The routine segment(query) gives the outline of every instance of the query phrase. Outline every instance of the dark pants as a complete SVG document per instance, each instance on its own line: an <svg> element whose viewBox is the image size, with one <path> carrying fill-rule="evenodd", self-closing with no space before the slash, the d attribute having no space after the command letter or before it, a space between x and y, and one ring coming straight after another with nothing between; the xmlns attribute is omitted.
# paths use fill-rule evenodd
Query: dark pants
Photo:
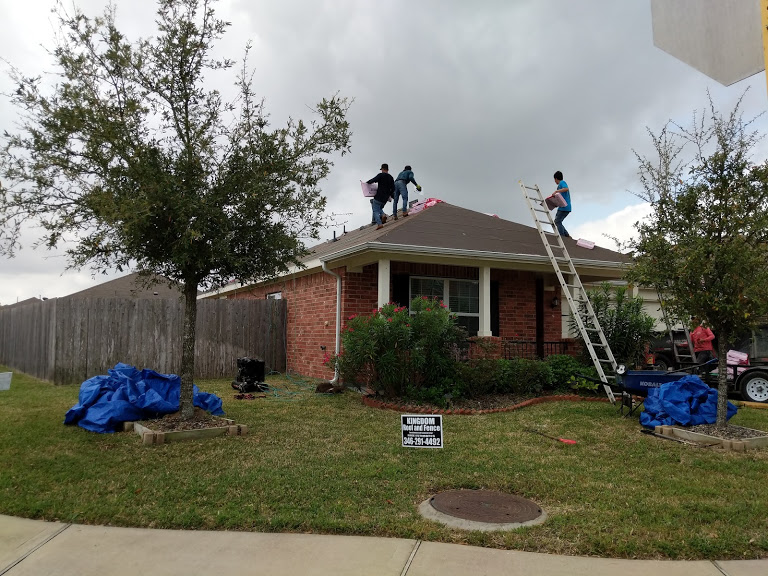
<svg viewBox="0 0 768 576"><path fill-rule="evenodd" d="M565 228L562 223L565 218L570 215L570 211L564 211L558 210L555 219L555 224L559 233L563 237L571 237Z"/></svg>

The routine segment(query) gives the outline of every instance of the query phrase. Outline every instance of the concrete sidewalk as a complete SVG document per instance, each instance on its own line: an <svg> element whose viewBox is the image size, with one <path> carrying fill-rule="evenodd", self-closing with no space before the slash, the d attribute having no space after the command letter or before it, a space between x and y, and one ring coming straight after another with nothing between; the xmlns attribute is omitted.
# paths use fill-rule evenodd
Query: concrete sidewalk
<svg viewBox="0 0 768 576"><path fill-rule="evenodd" d="M103 576L157 576L231 574L235 575L384 576L454 576L458 575L489 576L531 575L544 576L724 576L763 576L768 574L768 560L708 562L625 560L561 556L398 539L347 536L158 530L49 523L0 515L0 576L52 575Z"/></svg>

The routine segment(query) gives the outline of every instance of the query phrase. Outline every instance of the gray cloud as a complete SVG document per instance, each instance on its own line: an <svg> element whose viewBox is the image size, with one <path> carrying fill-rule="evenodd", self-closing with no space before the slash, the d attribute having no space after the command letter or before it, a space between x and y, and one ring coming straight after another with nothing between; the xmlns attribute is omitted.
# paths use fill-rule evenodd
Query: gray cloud
<svg viewBox="0 0 768 576"><path fill-rule="evenodd" d="M349 117L353 131L352 154L337 159L335 170L323 187L331 210L350 228L369 223L370 207L361 194L358 181L375 175L381 162L388 162L395 171L410 163L426 195L528 224L529 220L516 183L519 178L550 191L553 171L562 169L574 193L574 212L568 223L575 227L605 218L609 207L621 208L637 200L625 190L637 189L636 164L632 149L648 152L647 125L658 131L670 117L685 122L693 109L704 106L708 86L721 109L729 109L747 84L755 87L745 100L748 116L766 108L764 75L726 89L653 46L649 1L584 0L450 1L295 0L258 2L233 0L218 7L218 11L233 23L218 52L238 59L247 40L252 39L256 91L264 97L274 125L282 124L288 116L308 118L311 105L337 92L355 99ZM2 55L14 60L10 46L22 46L19 65L36 64L29 59L40 53L20 36L34 13L0 7L0 20L12 23L0 36ZM132 2L118 0L119 16L133 32L143 30L153 4L147 0ZM0 107L0 126L7 127L12 111ZM229 90L232 76L214 79L225 90ZM101 4L87 0L91 9Z"/></svg>

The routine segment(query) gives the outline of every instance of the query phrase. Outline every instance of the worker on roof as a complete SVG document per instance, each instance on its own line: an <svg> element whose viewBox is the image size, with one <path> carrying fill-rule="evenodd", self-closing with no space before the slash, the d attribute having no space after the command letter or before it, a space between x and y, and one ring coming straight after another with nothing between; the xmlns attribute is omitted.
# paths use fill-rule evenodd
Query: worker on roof
<svg viewBox="0 0 768 576"><path fill-rule="evenodd" d="M414 174L410 165L406 165L403 171L400 172L395 180L395 188L393 208L393 217L397 221L398 203L401 196L403 200L402 209L403 217L408 216L408 194L407 183L412 182L416 187L417 191L421 191L422 187L415 182Z"/></svg>
<svg viewBox="0 0 768 576"><path fill-rule="evenodd" d="M368 184L378 183L377 191L372 201L373 213L374 220L377 225L377 229L381 229L386 221L386 216L383 211L386 204L394 195L395 191L395 181L389 173L388 164L385 163L381 165L380 173L373 178L367 181Z"/></svg>

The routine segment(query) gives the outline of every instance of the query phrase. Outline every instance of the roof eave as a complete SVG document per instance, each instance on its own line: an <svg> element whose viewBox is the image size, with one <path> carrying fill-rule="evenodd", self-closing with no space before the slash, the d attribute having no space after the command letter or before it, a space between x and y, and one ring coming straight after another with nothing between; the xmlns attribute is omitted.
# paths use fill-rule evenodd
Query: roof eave
<svg viewBox="0 0 768 576"><path fill-rule="evenodd" d="M367 253L385 253L389 255L397 254L451 257L476 261L515 263L551 267L548 256L447 248L384 243L380 242L367 242L321 256L312 258L304 262L302 267L293 266L289 271L278 278L283 278L311 273L322 266L323 261L329 264L336 261L341 261ZM622 270L629 263L577 258L572 258L574 265L582 269L613 271ZM208 298L230 294L259 285L260 282L245 284L236 283L204 294L198 298ZM343 261L338 263L343 266Z"/></svg>
<svg viewBox="0 0 768 576"><path fill-rule="evenodd" d="M418 254L448 256L488 261L530 263L544 263L549 264L549 257L542 255L518 254L510 253L436 247L432 247L372 242L353 246L319 257L319 261L328 263L358 255L365 252L380 252L384 251L390 254ZM610 269L621 269L629 263L577 258L572 258L574 265L582 267Z"/></svg>

